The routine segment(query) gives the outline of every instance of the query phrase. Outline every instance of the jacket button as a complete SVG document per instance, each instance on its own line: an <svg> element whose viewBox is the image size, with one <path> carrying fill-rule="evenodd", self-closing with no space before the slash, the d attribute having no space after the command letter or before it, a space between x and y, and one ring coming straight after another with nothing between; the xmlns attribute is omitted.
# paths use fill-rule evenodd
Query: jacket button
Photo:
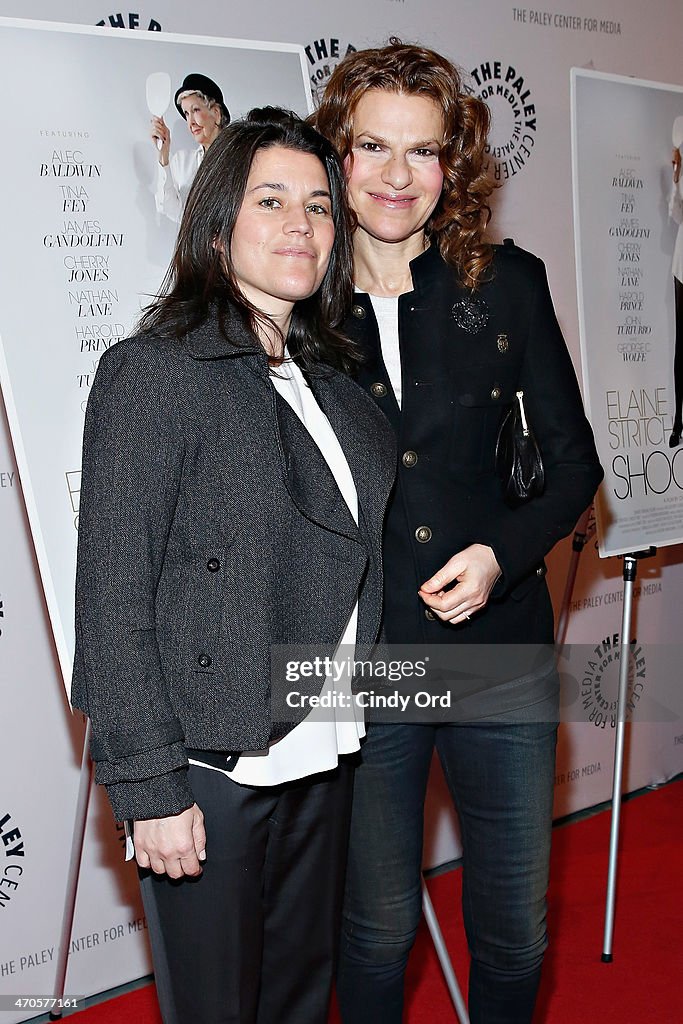
<svg viewBox="0 0 683 1024"><path fill-rule="evenodd" d="M425 613L425 618L431 621L436 621L437 617L431 609L425 608L424 615Z"/></svg>
<svg viewBox="0 0 683 1024"><path fill-rule="evenodd" d="M546 575L546 570L547 572L545 565L541 565L537 567L536 572L537 576L542 577Z"/></svg>
<svg viewBox="0 0 683 1024"><path fill-rule="evenodd" d="M366 311L363 306L359 304L355 304L352 308L351 312L354 318L359 319L364 319L366 316Z"/></svg>
<svg viewBox="0 0 683 1024"><path fill-rule="evenodd" d="M496 400L500 398L502 393L501 388L497 385L495 385L491 392L490 399Z"/></svg>
<svg viewBox="0 0 683 1024"><path fill-rule="evenodd" d="M201 654L198 659L198 663L201 668L209 668L212 663L211 657L205 654Z"/></svg>
<svg viewBox="0 0 683 1024"><path fill-rule="evenodd" d="M373 396L377 398L383 397L387 394L387 389L385 385L381 382L377 382L372 384L370 389Z"/></svg>
<svg viewBox="0 0 683 1024"><path fill-rule="evenodd" d="M211 558L207 563L207 570L210 572L217 572L221 568L219 560L215 558Z"/></svg>
<svg viewBox="0 0 683 1024"><path fill-rule="evenodd" d="M432 530L427 526L422 526L417 528L415 532L415 537L419 543L426 543L430 541L432 537Z"/></svg>
<svg viewBox="0 0 683 1024"><path fill-rule="evenodd" d="M415 466L418 460L418 456L416 452L412 450L408 450L402 454L402 464L407 468L411 468Z"/></svg>
<svg viewBox="0 0 683 1024"><path fill-rule="evenodd" d="M502 354L506 353L509 348L509 344L508 339L506 334L499 334L497 338L497 345L498 351Z"/></svg>

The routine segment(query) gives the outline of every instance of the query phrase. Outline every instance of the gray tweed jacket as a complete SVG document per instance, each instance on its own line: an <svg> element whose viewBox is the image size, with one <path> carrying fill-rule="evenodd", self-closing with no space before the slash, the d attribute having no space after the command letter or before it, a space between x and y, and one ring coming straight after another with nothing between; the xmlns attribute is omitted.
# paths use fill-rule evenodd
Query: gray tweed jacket
<svg viewBox="0 0 683 1024"><path fill-rule="evenodd" d="M106 785L116 817L141 819L177 813L194 802L188 779L186 747L225 752L258 749L297 724L271 721L271 645L314 645L325 654L334 649L359 594L358 643L372 646L378 635L382 599L381 524L394 474L395 446L390 428L368 395L339 372L309 382L342 445L357 487L360 513L357 527L320 452L293 411L272 386L265 354L237 321L228 333L239 345L226 342L214 324L205 325L178 342L142 334L113 346L101 359L88 402L84 434L76 596L76 648L71 701L92 719L96 781ZM321 682L301 680L313 693Z"/></svg>

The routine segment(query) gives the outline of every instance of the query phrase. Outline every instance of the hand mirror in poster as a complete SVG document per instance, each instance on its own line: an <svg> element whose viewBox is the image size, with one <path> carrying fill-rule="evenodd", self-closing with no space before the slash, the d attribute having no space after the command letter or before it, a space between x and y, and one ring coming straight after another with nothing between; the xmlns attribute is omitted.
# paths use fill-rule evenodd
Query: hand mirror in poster
<svg viewBox="0 0 683 1024"><path fill-rule="evenodd" d="M152 115L162 118L170 105L171 99L171 82L170 75L166 72L155 72L148 75L146 82L146 98L148 109ZM157 147L160 151L162 145L162 140L157 138Z"/></svg>
<svg viewBox="0 0 683 1024"><path fill-rule="evenodd" d="M674 147L680 149L683 144L683 115L675 118L672 129L672 140Z"/></svg>

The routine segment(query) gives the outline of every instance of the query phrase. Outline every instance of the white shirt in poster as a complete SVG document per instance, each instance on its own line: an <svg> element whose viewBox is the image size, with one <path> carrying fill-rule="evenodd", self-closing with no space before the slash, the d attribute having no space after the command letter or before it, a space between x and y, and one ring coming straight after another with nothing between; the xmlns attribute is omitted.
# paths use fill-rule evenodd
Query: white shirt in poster
<svg viewBox="0 0 683 1024"><path fill-rule="evenodd" d="M201 145L195 150L179 150L173 154L167 167L158 164L157 185L155 193L155 201L157 212L167 217L175 223L180 223L186 199L195 175L203 159L205 151Z"/></svg>

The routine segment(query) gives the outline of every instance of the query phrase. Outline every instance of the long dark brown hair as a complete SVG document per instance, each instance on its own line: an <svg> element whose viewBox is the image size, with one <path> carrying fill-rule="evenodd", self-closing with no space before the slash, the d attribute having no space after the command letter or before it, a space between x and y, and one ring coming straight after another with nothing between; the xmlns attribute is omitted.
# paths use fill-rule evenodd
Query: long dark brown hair
<svg viewBox="0 0 683 1024"><path fill-rule="evenodd" d="M438 246L444 259L455 268L462 283L474 289L484 279L493 255L492 247L483 238L490 216L488 201L494 186L487 175L485 151L491 116L485 103L464 91L461 73L449 60L431 49L401 42L393 36L387 46L350 53L338 64L326 87L321 104L309 120L333 143L343 160L353 158L354 114L357 104L368 90L375 89L401 94L426 96L434 100L443 116L444 143L438 155L444 178L442 196L426 227L428 233Z"/></svg>
<svg viewBox="0 0 683 1024"><path fill-rule="evenodd" d="M290 353L307 372L316 372L321 362L348 372L359 361L356 347L338 331L352 300L352 250L350 218L345 196L345 180L340 160L331 143L294 113L273 107L254 108L246 117L227 126L209 147L190 189L179 230L174 254L157 298L144 310L138 329L181 338L214 315L224 336L234 344L237 340L229 335L227 325L236 310L256 342L258 324L277 330L266 314L252 305L239 289L230 253L233 234L253 161L258 151L276 146L317 156L324 168L329 182L335 238L327 271L316 294L295 303L287 341Z"/></svg>

